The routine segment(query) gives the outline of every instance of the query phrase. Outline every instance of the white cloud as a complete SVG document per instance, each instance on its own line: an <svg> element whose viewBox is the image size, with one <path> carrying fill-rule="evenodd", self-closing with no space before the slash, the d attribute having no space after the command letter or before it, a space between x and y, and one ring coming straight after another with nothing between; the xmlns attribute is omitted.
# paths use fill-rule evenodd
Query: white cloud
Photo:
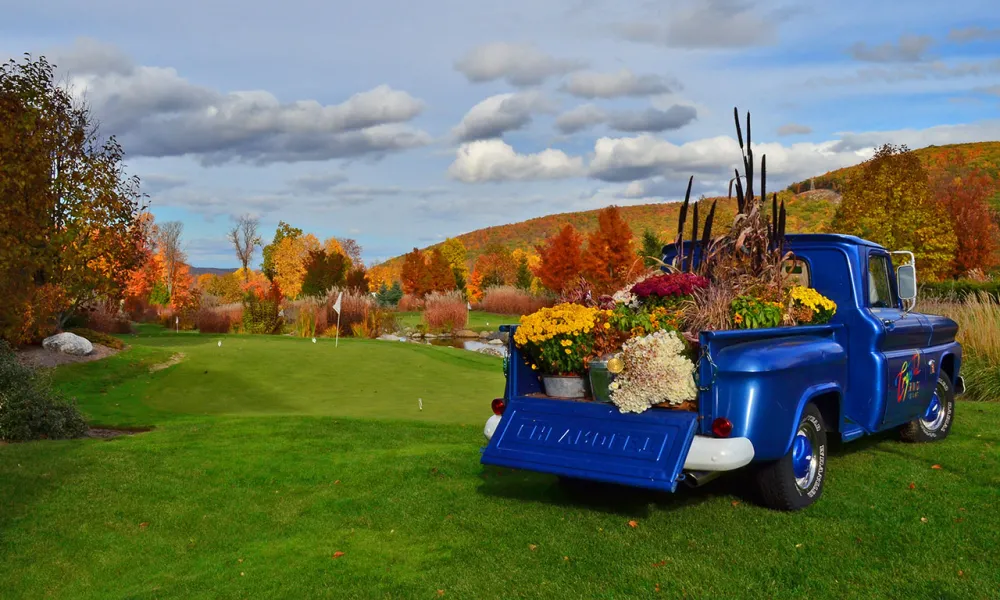
<svg viewBox="0 0 1000 600"><path fill-rule="evenodd" d="M584 67L586 62L578 60L553 58L532 44L495 42L481 45L474 48L455 63L455 68L464 74L470 82L482 82L502 79L517 87L537 85L552 77L562 75Z"/></svg>
<svg viewBox="0 0 1000 600"><path fill-rule="evenodd" d="M903 34L896 43L888 42L874 46L869 45L864 42L857 42L849 48L850 55L857 60L868 62L918 62L925 60L927 52L934 43L934 39L927 35L913 35Z"/></svg>
<svg viewBox="0 0 1000 600"><path fill-rule="evenodd" d="M591 127L605 122L608 117L606 112L602 109L592 104L585 104L576 107L560 115L556 120L556 126L563 134L573 134Z"/></svg>
<svg viewBox="0 0 1000 600"><path fill-rule="evenodd" d="M533 113L550 112L555 108L542 92L534 91L503 94L489 97L475 105L463 118L460 124L454 128L453 135L459 140L465 142L500 137L506 132L522 128L531 123Z"/></svg>
<svg viewBox="0 0 1000 600"><path fill-rule="evenodd" d="M477 183L493 181L513 181L558 179L579 176L584 173L582 157L571 157L559 150L549 149L533 154L518 154L512 147L501 140L494 139L477 141L464 144L458 149L455 160L449 168L449 175L453 178L466 183Z"/></svg>
<svg viewBox="0 0 1000 600"><path fill-rule="evenodd" d="M355 94L339 104L325 105L310 99L285 104L267 91L240 91L225 93L191 83L170 68L137 65L115 47L83 39L72 46L57 51L61 73L67 74L72 92L85 99L100 120L103 132L117 135L132 156L158 157L192 155L205 164L220 164L236 160L261 164L337 158L389 152L429 144L430 135L402 124L422 113L424 103L405 92L383 85Z"/></svg>
<svg viewBox="0 0 1000 600"><path fill-rule="evenodd" d="M570 94L587 99L602 98L612 98L630 96L646 96L659 94L672 93L682 88L677 82L658 75L637 75L628 69L622 69L616 72L609 73L589 71L572 74L561 89Z"/></svg>

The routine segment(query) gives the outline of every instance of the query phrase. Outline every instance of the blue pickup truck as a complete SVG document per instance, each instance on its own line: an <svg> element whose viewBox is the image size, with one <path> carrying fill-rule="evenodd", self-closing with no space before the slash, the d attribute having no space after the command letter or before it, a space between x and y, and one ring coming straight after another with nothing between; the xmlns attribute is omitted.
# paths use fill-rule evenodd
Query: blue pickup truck
<svg viewBox="0 0 1000 600"><path fill-rule="evenodd" d="M916 275L911 252L892 252L858 237L828 234L787 235L792 258L786 264L786 272L836 302L838 309L830 323L824 325L699 332L698 412L655 408L639 414L626 414L610 403L545 398L538 377L527 367L512 339L517 325L504 325L511 337L504 395L491 403L494 414L487 422L481 463L554 474L566 480L588 480L675 492L680 481L696 486L724 472L746 467L751 469L761 503L775 509L796 511L819 499L825 478L828 442L834 435L845 442L893 428L907 442L927 442L946 438L952 424L956 395L964 393L961 346L956 342L957 324L946 317L916 313ZM893 257L908 256L908 260L894 268ZM670 262L672 246L665 251L664 262Z"/></svg>

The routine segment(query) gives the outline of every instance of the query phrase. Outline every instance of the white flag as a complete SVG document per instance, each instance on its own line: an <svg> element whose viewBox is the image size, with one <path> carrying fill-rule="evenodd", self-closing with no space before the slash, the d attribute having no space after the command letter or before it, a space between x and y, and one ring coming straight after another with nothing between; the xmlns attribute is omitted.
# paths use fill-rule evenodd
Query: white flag
<svg viewBox="0 0 1000 600"><path fill-rule="evenodd" d="M333 304L333 309L340 315L341 310L342 292L340 292L339 294L338 292L338 297L334 305Z"/></svg>
<svg viewBox="0 0 1000 600"><path fill-rule="evenodd" d="M467 302L467 310L471 311L471 302Z"/></svg>

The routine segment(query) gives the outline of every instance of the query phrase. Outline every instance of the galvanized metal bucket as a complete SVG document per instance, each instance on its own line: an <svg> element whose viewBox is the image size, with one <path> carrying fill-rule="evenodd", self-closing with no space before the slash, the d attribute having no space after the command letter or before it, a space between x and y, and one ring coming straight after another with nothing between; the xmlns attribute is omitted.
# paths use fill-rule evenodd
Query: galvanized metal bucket
<svg viewBox="0 0 1000 600"><path fill-rule="evenodd" d="M546 395L556 398L583 398L587 396L587 390L586 379L581 376L543 376L542 379Z"/></svg>

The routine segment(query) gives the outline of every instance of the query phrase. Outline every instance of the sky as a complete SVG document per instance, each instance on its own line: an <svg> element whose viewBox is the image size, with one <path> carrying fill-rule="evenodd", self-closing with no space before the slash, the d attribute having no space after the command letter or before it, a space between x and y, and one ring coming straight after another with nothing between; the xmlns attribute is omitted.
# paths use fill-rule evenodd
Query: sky
<svg viewBox="0 0 1000 600"><path fill-rule="evenodd" d="M236 1L0 0L0 57L44 56L56 65L59 80L91 108L104 134L116 136L126 150L127 173L138 175L157 221L181 220L190 264L200 267L235 267L238 263L225 233L240 214L257 216L266 243L280 220L323 238L350 237L362 244L365 261L380 261L472 230L554 213L679 200L692 174L695 196L724 194L740 158L732 111L750 112L755 155L766 154L769 190L863 160L881 143L924 146L1000 139L1000 15L993 0L913 1L904 4L877 0L829 2L750 0L568 0L485 2L446 0L332 0Z"/></svg>

